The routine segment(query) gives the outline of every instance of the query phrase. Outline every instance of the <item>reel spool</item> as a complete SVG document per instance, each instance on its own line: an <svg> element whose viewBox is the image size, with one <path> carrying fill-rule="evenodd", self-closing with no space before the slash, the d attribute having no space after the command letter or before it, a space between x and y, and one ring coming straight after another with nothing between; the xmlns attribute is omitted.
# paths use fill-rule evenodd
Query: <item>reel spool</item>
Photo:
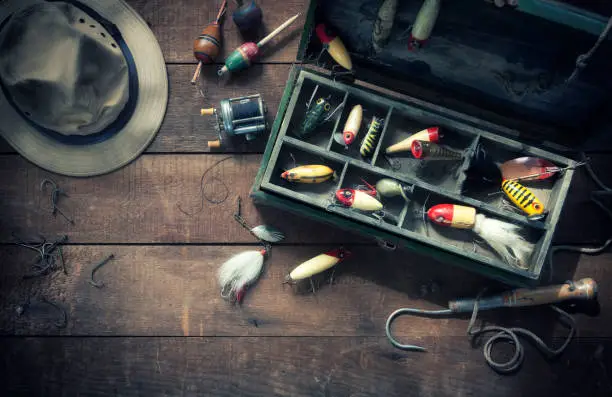
<svg viewBox="0 0 612 397"><path fill-rule="evenodd" d="M208 148L217 148L221 146L222 135L224 131L229 138L240 136L244 136L247 142L255 139L267 129L267 123L265 119L267 109L260 94L259 94L221 100L218 109L214 108L201 109L201 115L206 116L215 115L219 130L219 139L208 143Z"/></svg>

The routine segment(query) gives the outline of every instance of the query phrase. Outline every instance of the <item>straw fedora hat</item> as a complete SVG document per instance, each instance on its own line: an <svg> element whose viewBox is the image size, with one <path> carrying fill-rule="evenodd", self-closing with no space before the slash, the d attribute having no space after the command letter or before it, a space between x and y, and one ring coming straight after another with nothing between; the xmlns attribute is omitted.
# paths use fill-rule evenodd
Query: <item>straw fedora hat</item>
<svg viewBox="0 0 612 397"><path fill-rule="evenodd" d="M121 0L3 0L0 5L0 134L23 156L40 167L59 174L74 176L90 176L108 173L125 165L142 153L154 138L164 118L168 99L168 84L165 63L158 43L144 20L129 6Z"/></svg>

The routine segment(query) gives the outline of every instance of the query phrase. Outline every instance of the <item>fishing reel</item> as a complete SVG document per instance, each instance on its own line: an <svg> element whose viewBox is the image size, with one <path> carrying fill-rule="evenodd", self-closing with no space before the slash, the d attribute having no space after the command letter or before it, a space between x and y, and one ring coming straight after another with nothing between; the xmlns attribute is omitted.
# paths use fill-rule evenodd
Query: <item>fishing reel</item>
<svg viewBox="0 0 612 397"><path fill-rule="evenodd" d="M214 141L208 141L208 148L219 148L221 145L223 133L229 138L243 136L247 142L252 141L267 130L267 123L265 116L267 112L267 108L260 94L252 95L221 100L218 108L209 108L201 109L201 116L215 116L219 133L219 139Z"/></svg>

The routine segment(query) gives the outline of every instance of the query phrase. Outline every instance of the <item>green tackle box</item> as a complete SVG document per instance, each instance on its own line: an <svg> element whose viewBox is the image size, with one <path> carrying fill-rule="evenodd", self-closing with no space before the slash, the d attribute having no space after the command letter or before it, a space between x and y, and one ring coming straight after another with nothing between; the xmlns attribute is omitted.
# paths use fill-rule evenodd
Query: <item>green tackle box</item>
<svg viewBox="0 0 612 397"><path fill-rule="evenodd" d="M293 65L251 195L256 204L267 205L363 234L390 246L405 247L512 285L523 286L536 285L539 281L574 173L571 168L536 184L524 183L543 203L549 214L542 220L533 220L505 203L499 185L476 190L466 189L466 172L480 150L484 150L498 164L517 157L533 156L545 159L560 167L572 167L577 163L556 153L573 127L557 116L557 110L533 112L541 118L530 118L529 113L536 106L527 106L523 109L497 100L483 81L478 101L470 100L471 89L458 89L451 80L451 67L456 74L461 68L451 59L439 78L447 83L426 95L420 95L418 75L411 80L401 74L410 68L400 67L437 56L437 39L444 40L444 29L436 26L432 37L420 53L410 54L403 38L393 40L394 33L405 38L403 19L411 20L418 11L421 1L401 2L389 47L375 57L358 46L372 34L362 19L349 26L362 32L353 37L341 18L352 20L369 15L364 8L373 1L311 2L298 57L301 63ZM425 219L424 209L443 203L470 206L486 216L520 226L522 235L533 245L526 270L507 263L469 231L438 226ZM336 190L362 185L364 180L373 185L381 178L391 178L403 184L415 186L409 201L399 197L382 200L386 212L393 215L394 222L382 221L369 214L334 205ZM384 149L416 132L436 125L444 136L440 143L464 154L463 160L455 162L437 161L421 162L411 157L398 157L393 163L387 160ZM313 27L322 21L338 31L353 59L356 80L344 81L315 59L320 47ZM332 108L344 105L330 121L317 127L316 132L304 138L297 137L296 130L302 121L315 86L319 97L328 98ZM281 178L281 173L294 165L325 164L336 172L337 178L318 184L291 183ZM357 141L347 149L334 140L333 133L341 132L350 111L355 104L363 105L363 120ZM371 159L363 160L358 151L372 115L385 120ZM457 106L435 103L432 99L452 96L455 92L469 93L465 96L458 94ZM512 120L517 113L525 131L518 130L512 123L502 124L496 120ZM551 23L528 14L519 16L547 26ZM500 116L486 119L471 110L485 108L482 114ZM415 83L415 96L406 86L406 81ZM501 106L500 114L487 107L494 103ZM443 24L445 9L443 4L438 24ZM472 3L484 8L492 5L481 1ZM503 12L494 8L482 12ZM475 51L483 48L474 43ZM583 115L575 110L576 117Z"/></svg>

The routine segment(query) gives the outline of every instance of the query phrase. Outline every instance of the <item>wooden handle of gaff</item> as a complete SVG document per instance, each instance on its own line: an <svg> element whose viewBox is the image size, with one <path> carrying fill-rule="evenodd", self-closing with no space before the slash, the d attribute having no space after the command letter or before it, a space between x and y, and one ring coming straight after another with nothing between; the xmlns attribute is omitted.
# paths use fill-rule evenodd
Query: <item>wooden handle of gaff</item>
<svg viewBox="0 0 612 397"><path fill-rule="evenodd" d="M598 290L597 282L590 278L585 278L573 282L573 284L567 284L538 287L534 289L517 289L504 294L504 298L509 303L505 306L517 307L524 306L531 306L556 303L568 300L576 299L581 300L588 300L596 298Z"/></svg>
<svg viewBox="0 0 612 397"><path fill-rule="evenodd" d="M200 75L202 66L202 62L200 61L198 64L198 65L191 81L191 85L195 85Z"/></svg>
<svg viewBox="0 0 612 397"><path fill-rule="evenodd" d="M213 108L202 108L200 112L201 116L211 116L215 114L215 109Z"/></svg>

